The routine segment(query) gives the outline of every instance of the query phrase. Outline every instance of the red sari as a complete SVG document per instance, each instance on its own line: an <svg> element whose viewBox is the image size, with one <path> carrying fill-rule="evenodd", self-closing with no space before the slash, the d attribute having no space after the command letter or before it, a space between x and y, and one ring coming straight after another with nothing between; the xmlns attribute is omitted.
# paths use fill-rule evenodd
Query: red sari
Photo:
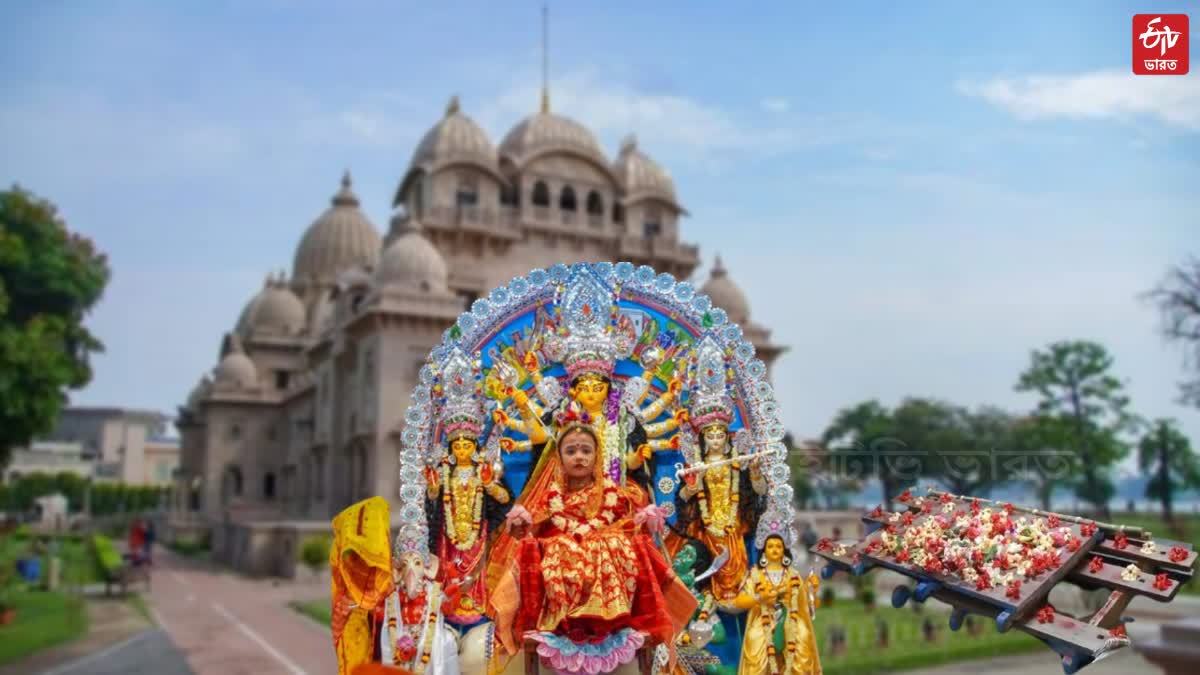
<svg viewBox="0 0 1200 675"><path fill-rule="evenodd" d="M509 655L517 653L527 631L542 631L564 636L576 642L598 641L625 628L645 634L650 644L671 643L695 610L696 600L680 581L648 535L632 521L634 512L642 506L638 491L622 489L606 477L587 489L565 494L557 481L527 506L533 518L532 536L520 540L515 558L490 599L490 613L496 621L496 635Z"/></svg>

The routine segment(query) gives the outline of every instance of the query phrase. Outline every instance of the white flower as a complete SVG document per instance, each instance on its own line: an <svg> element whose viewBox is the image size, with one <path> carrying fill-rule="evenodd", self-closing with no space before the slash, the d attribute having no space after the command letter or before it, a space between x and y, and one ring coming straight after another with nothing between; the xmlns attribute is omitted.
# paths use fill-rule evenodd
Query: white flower
<svg viewBox="0 0 1200 675"><path fill-rule="evenodd" d="M561 511L564 509L564 505L563 501L560 497L556 496L551 499L549 503L550 507L553 511Z"/></svg>
<svg viewBox="0 0 1200 675"><path fill-rule="evenodd" d="M1141 548L1141 553L1148 555L1153 555L1157 553L1157 546L1153 540L1146 540L1143 544Z"/></svg>
<svg viewBox="0 0 1200 675"><path fill-rule="evenodd" d="M842 557L846 555L846 550L845 546L839 544L833 551L834 555L838 557Z"/></svg>
<svg viewBox="0 0 1200 675"><path fill-rule="evenodd" d="M917 497L914 501L914 505L918 507L918 508L924 505L925 499L924 497Z"/></svg>
<svg viewBox="0 0 1200 675"><path fill-rule="evenodd" d="M1049 550L1054 548L1054 542L1053 538L1049 535L1042 535L1039 541L1039 546L1043 549Z"/></svg>
<svg viewBox="0 0 1200 675"><path fill-rule="evenodd" d="M1013 579L1013 574L1006 572L1001 572L993 575L993 584L997 586L1007 586Z"/></svg>
<svg viewBox="0 0 1200 675"><path fill-rule="evenodd" d="M1007 551L1011 554L1020 553L1023 549L1022 545L1014 542L1015 543L1010 543L1007 547Z"/></svg>
<svg viewBox="0 0 1200 675"><path fill-rule="evenodd" d="M968 528L970 525L970 519L964 516L961 516L956 519L955 524L956 528Z"/></svg>
<svg viewBox="0 0 1200 675"><path fill-rule="evenodd" d="M927 551L922 548L917 550L912 556L912 559L915 564L923 567L926 563L928 559L928 555Z"/></svg>
<svg viewBox="0 0 1200 675"><path fill-rule="evenodd" d="M899 522L901 518L901 512L894 512L889 519L890 522L893 523Z"/></svg>
<svg viewBox="0 0 1200 675"><path fill-rule="evenodd" d="M1135 564L1130 564L1122 571L1121 576L1124 581L1137 581L1141 576L1141 569Z"/></svg>
<svg viewBox="0 0 1200 675"><path fill-rule="evenodd" d="M1031 561L1023 560L1018 565L1017 569L1020 575L1027 576L1032 567Z"/></svg>
<svg viewBox="0 0 1200 675"><path fill-rule="evenodd" d="M951 503L947 503L943 505L943 512L947 514L951 513L956 509L955 504Z"/></svg>

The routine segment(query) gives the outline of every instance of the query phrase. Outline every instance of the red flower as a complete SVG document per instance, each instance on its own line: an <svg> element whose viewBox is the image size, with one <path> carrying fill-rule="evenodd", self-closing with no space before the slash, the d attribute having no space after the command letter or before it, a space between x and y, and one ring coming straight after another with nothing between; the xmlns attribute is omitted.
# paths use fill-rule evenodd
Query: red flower
<svg viewBox="0 0 1200 675"><path fill-rule="evenodd" d="M816 548L817 551L827 551L831 550L833 546L831 538L823 538L818 541Z"/></svg>
<svg viewBox="0 0 1200 675"><path fill-rule="evenodd" d="M1049 528L1054 529L1061 527L1061 522L1059 516L1055 514L1050 514L1047 518L1047 524Z"/></svg>
<svg viewBox="0 0 1200 675"><path fill-rule="evenodd" d="M1051 605L1047 605L1039 610L1036 615L1039 623L1053 623L1055 616L1055 610Z"/></svg>
<svg viewBox="0 0 1200 675"><path fill-rule="evenodd" d="M896 555L896 561L902 563L906 562L910 559L910 555L907 549L901 549Z"/></svg>
<svg viewBox="0 0 1200 675"><path fill-rule="evenodd" d="M1005 503L1002 507L1006 514L1011 514L1015 507L1010 503Z"/></svg>
<svg viewBox="0 0 1200 675"><path fill-rule="evenodd" d="M888 534L895 535L898 531L895 525L890 523L886 525L884 529Z"/></svg>
<svg viewBox="0 0 1200 675"><path fill-rule="evenodd" d="M977 550L973 550L971 554L971 559L974 564L979 565L983 563L984 559L984 555L982 551Z"/></svg>
<svg viewBox="0 0 1200 675"><path fill-rule="evenodd" d="M952 498L949 494L943 493L938 501L943 504L952 502Z"/></svg>
<svg viewBox="0 0 1200 675"><path fill-rule="evenodd" d="M869 542L866 548L866 552L868 555L872 555L879 551L882 546L881 542L877 540Z"/></svg>
<svg viewBox="0 0 1200 675"><path fill-rule="evenodd" d="M1126 535L1122 532L1118 532L1115 536L1113 545L1115 549L1121 550L1125 550L1128 546L1128 539Z"/></svg>
<svg viewBox="0 0 1200 675"><path fill-rule="evenodd" d="M883 515L883 510L881 505L878 505L870 514L870 518L881 518Z"/></svg>
<svg viewBox="0 0 1200 675"><path fill-rule="evenodd" d="M1086 521L1080 525L1080 529L1083 536L1088 537L1092 536L1095 532L1097 528L1096 524L1091 521Z"/></svg>
<svg viewBox="0 0 1200 675"><path fill-rule="evenodd" d="M1094 556L1091 560L1089 564L1089 571L1093 573L1099 573L1103 569L1104 565L1103 559L1099 556Z"/></svg>
<svg viewBox="0 0 1200 675"><path fill-rule="evenodd" d="M1109 635L1112 637L1123 638L1127 638L1127 632L1123 623L1109 630Z"/></svg>
<svg viewBox="0 0 1200 675"><path fill-rule="evenodd" d="M943 565L940 559L935 557L929 557L925 566L925 570L930 573L940 573L943 569Z"/></svg>
<svg viewBox="0 0 1200 675"><path fill-rule="evenodd" d="M910 512L905 512L902 517L902 524L905 526L912 526L914 519L914 515Z"/></svg>
<svg viewBox="0 0 1200 675"><path fill-rule="evenodd" d="M1162 591L1168 591L1172 585L1172 581L1166 573L1158 573L1152 586L1157 590Z"/></svg>
<svg viewBox="0 0 1200 675"><path fill-rule="evenodd" d="M922 505L921 509L922 513L927 514L932 512L933 503L929 501L925 501Z"/></svg>
<svg viewBox="0 0 1200 675"><path fill-rule="evenodd" d="M1180 546L1173 546L1169 552L1169 559L1173 562L1181 562L1187 558L1189 554L1187 550Z"/></svg>
<svg viewBox="0 0 1200 675"><path fill-rule="evenodd" d="M1072 536L1067 542L1066 546L1069 552L1075 553L1081 546L1082 542L1078 537Z"/></svg>
<svg viewBox="0 0 1200 675"><path fill-rule="evenodd" d="M1060 531L1056 530L1051 534L1051 538L1053 542L1056 547L1062 547L1066 542L1066 536Z"/></svg>
<svg viewBox="0 0 1200 675"><path fill-rule="evenodd" d="M907 489L897 497L897 501L903 502L907 502L911 499L912 495L911 493L911 489Z"/></svg>
<svg viewBox="0 0 1200 675"><path fill-rule="evenodd" d="M970 506L970 510L973 515L978 515L981 509L979 500L976 498L971 501Z"/></svg>
<svg viewBox="0 0 1200 675"><path fill-rule="evenodd" d="M1020 598L1021 580L1014 580L1007 586L1006 597L1015 600Z"/></svg>
<svg viewBox="0 0 1200 675"><path fill-rule="evenodd" d="M976 583L976 588L980 591L984 591L992 588L992 586L989 573L985 571L980 571Z"/></svg>

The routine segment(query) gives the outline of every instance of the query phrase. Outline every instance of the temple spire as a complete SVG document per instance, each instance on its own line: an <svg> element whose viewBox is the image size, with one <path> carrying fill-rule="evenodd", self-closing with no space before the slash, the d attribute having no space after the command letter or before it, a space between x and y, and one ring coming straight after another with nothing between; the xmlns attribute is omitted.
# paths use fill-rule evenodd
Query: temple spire
<svg viewBox="0 0 1200 675"><path fill-rule="evenodd" d="M542 78L541 105L540 109L542 113L549 113L550 109L550 105L548 83L548 5L544 3L542 10Z"/></svg>

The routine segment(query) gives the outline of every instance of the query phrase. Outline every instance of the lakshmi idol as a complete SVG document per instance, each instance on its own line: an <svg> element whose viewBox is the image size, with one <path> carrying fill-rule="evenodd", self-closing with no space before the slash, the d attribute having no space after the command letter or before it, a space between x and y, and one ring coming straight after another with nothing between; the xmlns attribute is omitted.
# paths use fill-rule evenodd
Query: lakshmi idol
<svg viewBox="0 0 1200 675"><path fill-rule="evenodd" d="M546 446L544 470L551 479L521 496L523 505L514 506L507 518L508 534L518 542L516 554L505 567L489 599L489 615L494 619L497 650L493 672L521 650L526 640L533 640L542 661L560 673L609 672L633 659L639 649L673 643L697 607L696 599L676 575L651 537L664 527L660 507L646 504L644 492L633 486L620 486L599 462L601 442L589 413L576 404L555 415L555 435Z"/></svg>
<svg viewBox="0 0 1200 675"><path fill-rule="evenodd" d="M729 367L722 349L711 337L705 337L694 351L688 367L690 388L689 402L690 426L686 434L689 454L694 453L701 464L693 471L683 474L684 482L677 494L678 512L677 529L702 542L714 557L727 550L729 558L712 579L710 592L718 603L726 603L737 595L748 570L748 559L745 537L756 528L761 510L758 506L768 487L755 460L738 461L741 443L735 443L730 427L734 419L734 405L729 393L728 381ZM676 549L682 540L674 536L669 548Z"/></svg>
<svg viewBox="0 0 1200 675"><path fill-rule="evenodd" d="M439 561L439 579L447 595L443 609L447 622L461 628L469 627L483 620L486 597L485 558L489 535L502 520L512 497L504 483L502 473L480 455L479 442L483 420L480 396L479 358L457 349L450 352L436 370L435 392L439 394L438 413L445 456L437 468L431 467L426 471L430 540L430 550L435 552Z"/></svg>

